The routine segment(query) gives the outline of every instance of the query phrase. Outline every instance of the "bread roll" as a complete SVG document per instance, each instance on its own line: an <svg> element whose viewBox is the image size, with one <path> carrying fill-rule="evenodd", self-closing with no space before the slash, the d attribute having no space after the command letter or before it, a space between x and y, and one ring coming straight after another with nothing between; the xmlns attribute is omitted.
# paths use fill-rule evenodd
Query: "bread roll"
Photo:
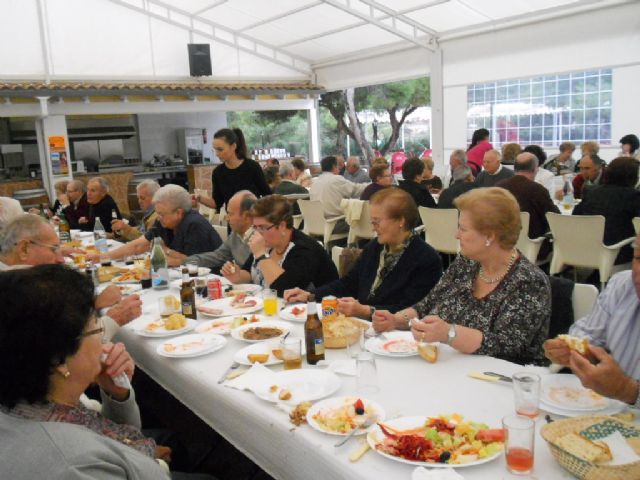
<svg viewBox="0 0 640 480"><path fill-rule="evenodd" d="M247 355L248 361L252 364L257 362L260 363L265 363L267 362L269 358L269 354L249 354Z"/></svg>

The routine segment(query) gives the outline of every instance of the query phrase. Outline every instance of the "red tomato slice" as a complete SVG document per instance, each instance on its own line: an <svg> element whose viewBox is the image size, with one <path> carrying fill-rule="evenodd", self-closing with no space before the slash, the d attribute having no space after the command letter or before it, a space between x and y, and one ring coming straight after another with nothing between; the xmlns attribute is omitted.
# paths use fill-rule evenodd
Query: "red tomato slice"
<svg viewBox="0 0 640 480"><path fill-rule="evenodd" d="M475 437L476 439L487 443L496 442L505 442L505 429L487 429L478 431Z"/></svg>

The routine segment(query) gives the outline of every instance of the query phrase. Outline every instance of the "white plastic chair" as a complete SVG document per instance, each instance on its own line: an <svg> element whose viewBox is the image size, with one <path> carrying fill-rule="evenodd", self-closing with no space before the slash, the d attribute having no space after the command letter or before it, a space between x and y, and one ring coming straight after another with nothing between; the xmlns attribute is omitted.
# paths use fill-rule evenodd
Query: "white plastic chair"
<svg viewBox="0 0 640 480"><path fill-rule="evenodd" d="M340 267L340 256L343 250L343 247L335 246L333 246L331 250L331 256L332 260L335 265L339 273Z"/></svg>
<svg viewBox="0 0 640 480"><path fill-rule="evenodd" d="M329 219L325 219L324 214L324 210L320 201L316 200L299 200L298 202L304 221L303 232L310 236L321 237L324 247L328 248L329 242L340 239L347 238L348 233L333 233L336 223L340 220L346 217L340 216Z"/></svg>
<svg viewBox="0 0 640 480"><path fill-rule="evenodd" d="M362 201L363 203L360 218L350 224L350 228L347 241L348 246L360 239L373 239L376 235L371 223L369 208L369 201Z"/></svg>
<svg viewBox="0 0 640 480"><path fill-rule="evenodd" d="M572 301L574 316L574 322L590 313L594 306L599 292L595 285L576 283L573 290Z"/></svg>
<svg viewBox="0 0 640 480"><path fill-rule="evenodd" d="M301 214L297 214L299 215L293 215L293 225L295 229L298 229L303 220L303 215Z"/></svg>
<svg viewBox="0 0 640 480"><path fill-rule="evenodd" d="M640 233L640 217L634 217L632 220L632 221L636 235L639 233Z"/></svg>
<svg viewBox="0 0 640 480"><path fill-rule="evenodd" d="M218 224L225 227L227 226L227 214L226 207L223 205L220 209L218 220Z"/></svg>
<svg viewBox="0 0 640 480"><path fill-rule="evenodd" d="M226 226L216 225L215 224L211 226L213 226L214 230L218 233L224 243L228 238L228 231Z"/></svg>
<svg viewBox="0 0 640 480"><path fill-rule="evenodd" d="M527 212L521 212L521 222L522 226L516 246L527 259L534 264L536 264L538 255L545 238L546 237L540 237L533 239L529 238L528 235L530 220L530 214Z"/></svg>
<svg viewBox="0 0 640 480"><path fill-rule="evenodd" d="M576 216L569 216L548 212L546 216L553 236L553 254L549 272L552 275L560 272L565 264L577 267L599 269L602 289L614 272L623 269L629 265L619 265L614 267L615 260L621 248L633 242L634 237L630 237L613 245L608 246L603 244L605 217L600 215Z"/></svg>
<svg viewBox="0 0 640 480"><path fill-rule="evenodd" d="M425 241L437 251L448 254L457 254L460 249L459 241L455 238L458 226L458 219L459 213L457 209L441 209L425 207L419 207L418 210L424 226L425 237Z"/></svg>

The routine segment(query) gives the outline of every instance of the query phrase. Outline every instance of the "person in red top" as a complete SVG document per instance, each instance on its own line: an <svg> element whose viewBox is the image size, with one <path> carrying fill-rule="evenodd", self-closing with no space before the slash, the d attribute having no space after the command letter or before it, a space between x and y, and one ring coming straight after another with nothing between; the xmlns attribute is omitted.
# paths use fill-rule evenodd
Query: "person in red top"
<svg viewBox="0 0 640 480"><path fill-rule="evenodd" d="M467 157L467 162L470 167L475 178L482 169L484 154L493 148L492 144L489 141L490 133L487 129L481 128L473 132L471 143L466 153Z"/></svg>

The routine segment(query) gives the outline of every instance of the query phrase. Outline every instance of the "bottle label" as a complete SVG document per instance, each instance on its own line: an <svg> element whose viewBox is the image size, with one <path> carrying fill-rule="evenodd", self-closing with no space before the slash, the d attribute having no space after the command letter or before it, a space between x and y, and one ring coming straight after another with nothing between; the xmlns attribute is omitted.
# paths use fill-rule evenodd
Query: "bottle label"
<svg viewBox="0 0 640 480"><path fill-rule="evenodd" d="M314 349L315 355L323 355L325 352L325 350L323 338L315 338L314 341Z"/></svg>
<svg viewBox="0 0 640 480"><path fill-rule="evenodd" d="M193 306L191 302L183 302L182 307L182 313L185 317L186 316L192 315L193 311Z"/></svg>

